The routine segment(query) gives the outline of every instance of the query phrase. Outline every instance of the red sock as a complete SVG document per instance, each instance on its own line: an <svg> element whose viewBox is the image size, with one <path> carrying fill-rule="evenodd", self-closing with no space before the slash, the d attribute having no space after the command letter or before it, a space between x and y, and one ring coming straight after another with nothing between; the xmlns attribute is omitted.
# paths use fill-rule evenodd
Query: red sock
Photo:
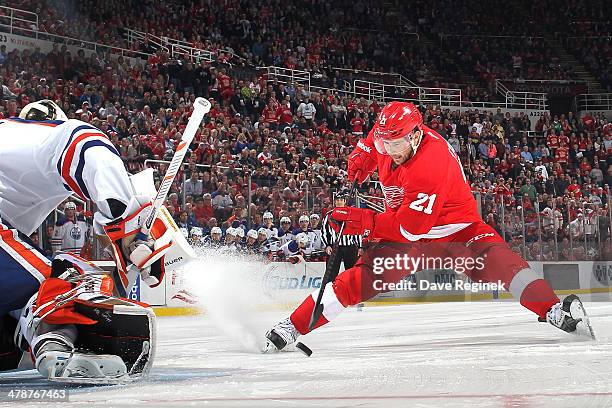
<svg viewBox="0 0 612 408"><path fill-rule="evenodd" d="M308 328L315 303L313 299L312 295L310 295L297 307L291 315L290 319L300 334L304 335L310 332ZM329 322L323 315L321 315L315 326L315 328L319 327Z"/></svg>
<svg viewBox="0 0 612 408"><path fill-rule="evenodd" d="M527 285L521 294L520 301L521 305L537 314L540 317L545 317L547 312L552 306L560 301L559 299L550 286L544 279L537 279Z"/></svg>

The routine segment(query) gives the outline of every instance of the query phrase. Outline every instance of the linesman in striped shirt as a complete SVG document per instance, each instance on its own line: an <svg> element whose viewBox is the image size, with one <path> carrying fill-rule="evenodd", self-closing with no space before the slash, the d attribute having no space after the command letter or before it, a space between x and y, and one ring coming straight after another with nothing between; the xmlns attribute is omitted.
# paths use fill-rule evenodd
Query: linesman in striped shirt
<svg viewBox="0 0 612 408"><path fill-rule="evenodd" d="M358 258L358 252L363 240L361 235L343 235L338 238L338 233L334 230L330 224L331 211L329 211L324 218L322 226L322 241L327 254L331 255L333 244L339 239L337 255L333 258L332 272L330 276L330 282L333 282L339 273L341 263L343 262L345 270L354 266ZM349 189L343 188L335 194L334 203L335 207L342 207L347 205L347 201L349 197ZM330 256L327 262L331 260Z"/></svg>

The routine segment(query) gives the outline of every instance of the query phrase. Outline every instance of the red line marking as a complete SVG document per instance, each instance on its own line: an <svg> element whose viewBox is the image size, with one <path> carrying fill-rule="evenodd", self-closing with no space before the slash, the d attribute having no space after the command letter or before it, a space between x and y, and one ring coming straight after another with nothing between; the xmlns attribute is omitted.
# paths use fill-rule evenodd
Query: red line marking
<svg viewBox="0 0 612 408"><path fill-rule="evenodd" d="M339 396L335 397L329 396L318 396L290 397L278 396L242 398L238 397L225 398L221 397L182 399L175 398L166 400L154 399L156 400L148 400L138 399L139 402L151 402L159 403L170 402L174 403L208 401L234 401L238 402L245 401L309 401L358 400L401 400L405 399L409 400L428 399L458 399L477 398L481 399L488 398L518 398L551 397L612 396L612 392L576 392L572 393L544 393L522 394L442 394L408 395L374 396L370 395L362 396ZM82 403L87 401L79 400Z"/></svg>

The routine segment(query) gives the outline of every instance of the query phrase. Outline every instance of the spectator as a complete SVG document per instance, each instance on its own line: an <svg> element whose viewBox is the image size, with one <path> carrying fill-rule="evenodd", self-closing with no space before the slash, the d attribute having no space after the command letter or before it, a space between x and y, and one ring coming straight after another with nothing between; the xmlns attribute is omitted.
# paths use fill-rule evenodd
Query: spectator
<svg viewBox="0 0 612 408"><path fill-rule="evenodd" d="M216 191L212 193L212 205L214 209L215 213L215 217L222 220L226 220L233 211L233 202L227 190L226 184L224 182L220 182Z"/></svg>
<svg viewBox="0 0 612 408"><path fill-rule="evenodd" d="M183 188L186 195L191 196L201 196L203 193L203 188L202 175L203 174L196 170L192 172L191 177L185 180Z"/></svg>
<svg viewBox="0 0 612 408"><path fill-rule="evenodd" d="M316 113L316 109L314 105L310 102L309 97L306 96L299 106L298 105L297 113L301 115L305 120L308 127L312 127L313 120Z"/></svg>

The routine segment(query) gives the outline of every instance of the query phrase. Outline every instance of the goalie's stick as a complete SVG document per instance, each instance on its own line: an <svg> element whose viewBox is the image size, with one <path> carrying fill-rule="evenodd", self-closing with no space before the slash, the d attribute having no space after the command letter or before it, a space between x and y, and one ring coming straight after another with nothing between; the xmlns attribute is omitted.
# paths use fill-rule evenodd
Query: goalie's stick
<svg viewBox="0 0 612 408"><path fill-rule="evenodd" d="M346 222L342 222L336 239L332 246L332 251L327 262L326 268L321 284L314 308L313 309L309 325L309 331L312 331L321 316L323 312L323 308L322 299L326 285L329 281L332 271L334 260L337 255L340 239L343 234ZM353 197L358 183L359 174L357 174L350 189L349 198Z"/></svg>
<svg viewBox="0 0 612 408"><path fill-rule="evenodd" d="M136 237L136 240L146 241L158 213L159 209L166 199L171 186L178 172L189 147L204 117L211 109L211 104L207 99L199 97L194 100L194 109L192 113L166 173L162 181L159 189L153 202L149 213Z"/></svg>

